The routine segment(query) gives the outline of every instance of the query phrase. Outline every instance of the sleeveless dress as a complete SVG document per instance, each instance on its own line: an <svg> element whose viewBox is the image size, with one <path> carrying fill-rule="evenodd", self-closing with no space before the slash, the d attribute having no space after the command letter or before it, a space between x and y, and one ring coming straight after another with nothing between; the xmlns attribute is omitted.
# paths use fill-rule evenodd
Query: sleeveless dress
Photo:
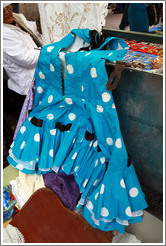
<svg viewBox="0 0 166 246"><path fill-rule="evenodd" d="M38 174L43 174L54 171L60 173L73 174L78 185L81 196L76 208L81 209L84 217L92 226L101 230L107 231L116 229L124 234L125 225L142 221L143 210L147 207L144 194L142 191L132 163L129 160L120 129L118 117L111 92L106 89L108 78L105 66L106 61L112 62L122 59L127 51L128 47L125 42L118 38L110 37L97 49L89 51L84 51L68 52L67 48L73 44L77 34L85 42L90 43L91 39L88 29L74 29L64 38L60 41L43 47L38 62L35 73L35 82L36 80L34 107L28 118L23 124L9 150L8 162L13 166L24 173L31 174L35 172ZM61 51L65 52L66 73L64 79L62 76L59 55Z"/></svg>

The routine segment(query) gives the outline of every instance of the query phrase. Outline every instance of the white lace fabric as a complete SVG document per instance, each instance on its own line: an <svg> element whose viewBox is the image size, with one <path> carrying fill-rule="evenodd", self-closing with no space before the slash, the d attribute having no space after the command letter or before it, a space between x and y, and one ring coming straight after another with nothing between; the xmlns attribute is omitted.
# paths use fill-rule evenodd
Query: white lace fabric
<svg viewBox="0 0 166 246"><path fill-rule="evenodd" d="M3 229L3 243L24 243L25 241L23 234L19 231L19 229L15 227L10 224L9 224L4 228Z"/></svg>
<svg viewBox="0 0 166 246"><path fill-rule="evenodd" d="M108 4L106 3L88 3L86 2L82 3L38 3L38 5L40 16L41 25L43 36L44 45L59 41L65 36L73 29L81 29L87 28L91 30L95 30L101 33L102 27L105 26L105 18L108 13L108 8L107 10Z"/></svg>

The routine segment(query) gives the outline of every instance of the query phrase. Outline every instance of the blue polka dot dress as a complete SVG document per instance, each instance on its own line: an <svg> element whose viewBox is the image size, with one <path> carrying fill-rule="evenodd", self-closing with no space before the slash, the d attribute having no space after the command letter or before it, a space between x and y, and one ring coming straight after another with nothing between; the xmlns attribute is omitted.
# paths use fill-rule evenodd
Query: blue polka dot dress
<svg viewBox="0 0 166 246"><path fill-rule="evenodd" d="M89 51L84 51L68 52L68 47L71 47L77 35L85 42L90 43L91 39L90 34L88 29L75 29L60 41L43 47L38 62L35 73L35 80L36 82L34 106L28 118L22 126L9 150L8 162L13 166L24 173L31 174L35 172L38 174L43 174L54 171L69 174L73 174L80 190L81 197L77 205L77 209L82 209L82 213L84 217L92 226L101 230L107 231L116 229L123 234L126 225L142 221L143 210L148 207L135 172L133 164L129 161L127 153L121 133L116 109L113 98L112 93L106 89L108 78L105 66L106 61L112 62L122 59L127 51L128 47L125 42L120 39L111 37L107 38L103 44L97 49ZM61 51L65 52L66 73L63 82L62 78L61 63L59 57Z"/></svg>

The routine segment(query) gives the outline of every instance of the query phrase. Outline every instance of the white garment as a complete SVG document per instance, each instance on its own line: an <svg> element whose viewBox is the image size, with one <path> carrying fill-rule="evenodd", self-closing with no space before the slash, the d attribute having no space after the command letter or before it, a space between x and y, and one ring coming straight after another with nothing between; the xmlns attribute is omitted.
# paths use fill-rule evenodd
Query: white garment
<svg viewBox="0 0 166 246"><path fill-rule="evenodd" d="M123 244L130 243L140 243L142 242L138 239L137 239L135 235L125 232L125 234L121 234L121 233L115 230L113 232L114 236L112 240L112 243L125 243Z"/></svg>
<svg viewBox="0 0 166 246"><path fill-rule="evenodd" d="M39 12L40 14L40 18L44 44L49 44L60 40L69 33L72 29L76 29L87 28L91 30L95 29L99 32L101 32L102 28L105 24L105 18L108 13L108 3L89 3L83 2L85 3L38 3Z"/></svg>
<svg viewBox="0 0 166 246"><path fill-rule="evenodd" d="M18 228L15 227L9 224L4 228L3 229L3 243L23 243L25 242L24 237L20 231L19 232Z"/></svg>
<svg viewBox="0 0 166 246"><path fill-rule="evenodd" d="M8 81L8 87L12 90L22 95L26 95L32 82L36 65L41 51L33 48L38 48L33 40L29 34L23 31L18 27L8 24L3 24L3 65L9 78ZM37 35L36 23L34 22L27 21L23 14L16 14L19 15L28 28Z"/></svg>
<svg viewBox="0 0 166 246"><path fill-rule="evenodd" d="M16 179L9 182L11 184L12 188L12 193L15 197L18 205L21 209L23 206L32 194L37 190L45 187L43 177L42 175L32 174L25 174L19 171L19 175Z"/></svg>

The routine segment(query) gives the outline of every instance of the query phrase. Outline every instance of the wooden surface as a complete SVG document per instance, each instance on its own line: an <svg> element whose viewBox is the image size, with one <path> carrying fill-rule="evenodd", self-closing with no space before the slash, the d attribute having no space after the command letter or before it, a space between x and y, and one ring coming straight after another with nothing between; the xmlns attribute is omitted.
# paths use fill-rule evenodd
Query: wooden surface
<svg viewBox="0 0 166 246"><path fill-rule="evenodd" d="M23 207L18 214L16 214L11 223L11 224L19 229L24 236L26 243L111 243L113 235L112 232L104 232L94 228L88 224L86 220L82 216L71 211L64 207L57 195L48 188L42 188L34 193Z"/></svg>

